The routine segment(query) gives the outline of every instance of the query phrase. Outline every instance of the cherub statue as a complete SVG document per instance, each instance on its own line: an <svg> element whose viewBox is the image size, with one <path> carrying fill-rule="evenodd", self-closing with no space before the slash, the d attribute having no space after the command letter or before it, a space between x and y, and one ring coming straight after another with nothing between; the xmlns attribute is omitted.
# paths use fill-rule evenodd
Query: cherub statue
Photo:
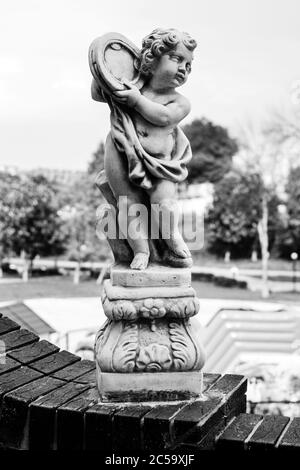
<svg viewBox="0 0 300 470"><path fill-rule="evenodd" d="M127 213L119 212L119 224L130 224L133 217L130 211L131 205L143 202L146 192L150 203L162 208L166 223L171 223L168 238L164 240L172 256L180 260L182 266L190 266L192 262L190 252L179 231L176 198L176 185L187 177L186 166L192 156L188 140L178 125L190 113L190 102L175 90L186 82L191 71L194 50L197 44L188 34L172 29L156 29L144 38L141 51L136 65L143 84L140 88L126 78L121 79L124 89L109 92L94 82L92 89L93 98L109 103L111 110L111 130L106 140L105 149L105 172L111 189L118 202L120 196L127 196ZM146 269L149 261L149 243L146 222L138 236L126 238L134 254L130 268L141 270ZM151 216L156 217L154 211Z"/></svg>

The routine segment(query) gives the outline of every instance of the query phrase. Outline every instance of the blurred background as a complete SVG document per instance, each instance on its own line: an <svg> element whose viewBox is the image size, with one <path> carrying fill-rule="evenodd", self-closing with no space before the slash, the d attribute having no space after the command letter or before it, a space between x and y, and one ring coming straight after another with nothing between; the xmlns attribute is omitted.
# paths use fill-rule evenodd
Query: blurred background
<svg viewBox="0 0 300 470"><path fill-rule="evenodd" d="M215 0L158 1L102 2L94 0L13 1L1 1L0 35L0 311L34 332L83 357L92 358L94 335L105 319L100 300L103 281L109 274L109 267L113 260L107 243L96 236L96 210L103 201L94 181L103 164L105 138L109 130L109 111L106 105L92 100L90 94L91 76L88 64L88 48L93 39L109 31L119 31L140 47L142 38L156 27L173 27L190 33L198 42L191 76L181 92L192 102L192 111L182 124L193 150L188 179L178 187L178 199L183 212L200 214L204 220L204 247L193 252L194 266L192 271L193 285L201 301L199 318L208 355L206 370L212 372L238 372L249 376L248 406L251 412L264 412L298 416L300 411L300 213L300 61L299 1L295 0L229 0L222 2Z"/></svg>

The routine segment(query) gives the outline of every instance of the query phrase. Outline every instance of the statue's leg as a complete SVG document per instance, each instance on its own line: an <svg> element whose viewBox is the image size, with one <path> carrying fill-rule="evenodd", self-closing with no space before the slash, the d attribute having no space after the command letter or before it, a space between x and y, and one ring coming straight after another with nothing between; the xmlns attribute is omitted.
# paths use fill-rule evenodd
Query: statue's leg
<svg viewBox="0 0 300 470"><path fill-rule="evenodd" d="M191 257L190 252L179 231L179 213L176 194L176 184L170 181L162 179L157 181L155 185L149 191L150 200L152 207L152 215L155 219L154 223L159 226L162 237L172 252L177 256L183 258L187 258Z"/></svg>
<svg viewBox="0 0 300 470"><path fill-rule="evenodd" d="M138 221L138 230L133 230L137 217L133 210L130 210L134 204L143 204L143 192L139 189L134 187L130 182L128 176L128 164L126 155L119 152L114 144L110 134L108 135L105 147L105 158L104 162L106 175L110 186L119 205L120 201L119 197L126 196L127 205L120 207L118 219L120 228L126 228L126 237L130 246L133 250L134 256L131 266L132 269L146 269L149 259L148 226L148 217L143 218L143 214L140 215Z"/></svg>

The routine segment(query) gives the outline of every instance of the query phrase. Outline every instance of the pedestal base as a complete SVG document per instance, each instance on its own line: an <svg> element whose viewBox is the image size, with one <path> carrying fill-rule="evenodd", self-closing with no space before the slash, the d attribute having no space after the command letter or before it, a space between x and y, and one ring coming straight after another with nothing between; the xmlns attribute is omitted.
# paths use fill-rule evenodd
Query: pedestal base
<svg viewBox="0 0 300 470"><path fill-rule="evenodd" d="M122 265L114 265L111 270L111 279L105 281L102 294L103 308L108 320L98 333L95 344L98 389L101 400L105 402L144 402L184 400L201 397L202 383L202 370L205 360L205 356L201 341L201 327L195 316L199 309L199 302L191 285L191 270L170 268L166 266L152 265L143 271L132 270Z"/></svg>
<svg viewBox="0 0 300 470"><path fill-rule="evenodd" d="M98 389L100 393L100 398L102 402L132 402L163 401L186 400L193 398L200 398L202 391L203 375L201 371L184 372L150 373L133 373L129 374L113 373L104 373L97 369Z"/></svg>

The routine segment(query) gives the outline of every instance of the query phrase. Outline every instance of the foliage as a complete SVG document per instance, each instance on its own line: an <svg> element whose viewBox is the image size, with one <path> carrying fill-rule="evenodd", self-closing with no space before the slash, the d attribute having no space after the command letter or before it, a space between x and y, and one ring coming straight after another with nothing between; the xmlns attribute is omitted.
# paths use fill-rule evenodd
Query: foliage
<svg viewBox="0 0 300 470"><path fill-rule="evenodd" d="M243 173L236 170L227 174L215 187L213 206L208 213L206 221L209 251L222 255L228 250L234 257L249 257L252 251L257 246L257 225L261 215L261 200L263 188L263 184L259 174L251 173ZM274 239L274 227L277 211L277 200L274 196L270 199L269 210L272 215L269 222L269 230L272 240Z"/></svg>
<svg viewBox="0 0 300 470"><path fill-rule="evenodd" d="M277 241L277 245L279 253L282 257L289 258L292 252L297 252L300 257L300 166L290 171L288 181L286 187L287 200L286 205L286 215L285 220L283 219L278 231Z"/></svg>
<svg viewBox="0 0 300 470"><path fill-rule="evenodd" d="M61 215L65 222L69 236L69 242L67 248L67 255L69 259L80 261L91 260L98 260L104 256L104 251L108 249L104 245L103 241L99 240L96 234L96 214L97 208L103 199L98 189L95 185L95 175L86 173L73 183L64 194Z"/></svg>
<svg viewBox="0 0 300 470"><path fill-rule="evenodd" d="M24 251L29 259L33 259L36 255L45 256L61 254L65 249L66 234L63 229L63 225L58 213L59 208L57 194L57 189L55 185L51 183L42 175L32 176L20 176L1 173L0 178L0 243L3 251L6 253L10 252L19 255Z"/></svg>
<svg viewBox="0 0 300 470"><path fill-rule="evenodd" d="M195 119L191 124L187 125L183 129L190 142L193 154L193 158L188 165L189 174L187 179L189 183L193 182L200 183L208 181L214 183L220 180L230 170L233 156L238 150L236 141L230 137L226 129L203 118L201 119Z"/></svg>

